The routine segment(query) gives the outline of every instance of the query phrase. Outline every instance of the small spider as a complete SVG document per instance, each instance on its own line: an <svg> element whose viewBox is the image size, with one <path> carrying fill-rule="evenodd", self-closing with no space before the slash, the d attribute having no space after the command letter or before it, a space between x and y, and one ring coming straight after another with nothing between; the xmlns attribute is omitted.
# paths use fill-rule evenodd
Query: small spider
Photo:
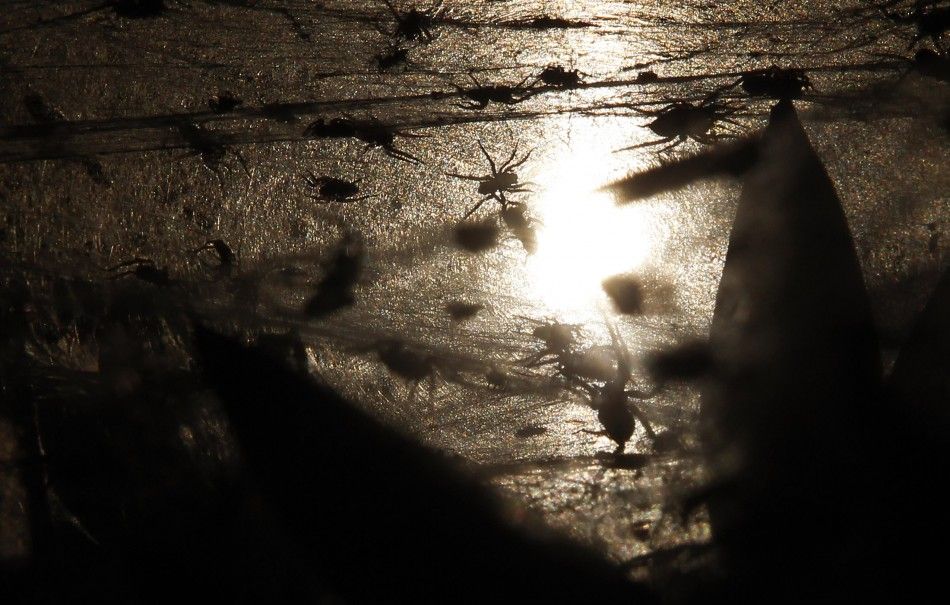
<svg viewBox="0 0 950 605"><path fill-rule="evenodd" d="M573 89L578 87L581 83L581 74L577 69L569 70L560 65L549 65L541 71L534 81L535 85L540 82L549 87L563 89Z"/></svg>
<svg viewBox="0 0 950 605"><path fill-rule="evenodd" d="M374 120L360 124L354 137L365 143L367 148L374 147L382 148L385 153L393 158L414 164L423 164L422 160L411 154L395 147L395 138L398 136L406 138L424 138L426 135L396 131Z"/></svg>
<svg viewBox="0 0 950 605"><path fill-rule="evenodd" d="M316 138L354 138L366 144L368 148L380 146L388 156L410 163L419 164L424 163L419 158L405 151L398 149L395 145L396 136L407 138L422 138L426 135L415 134L397 131L380 123L374 119L366 121L357 121L346 118L334 118L328 122L322 118L311 123L304 131L304 135Z"/></svg>
<svg viewBox="0 0 950 605"><path fill-rule="evenodd" d="M765 70L745 72L734 85L740 85L745 92L753 97L766 97L778 100L789 99L796 99L800 97L804 88L812 88L810 80L804 70L792 68L784 69L773 65Z"/></svg>
<svg viewBox="0 0 950 605"><path fill-rule="evenodd" d="M444 0L439 0L427 10L421 10L413 8L404 13L400 12L389 0L382 0L392 14L396 21L396 30L392 33L394 37L417 42L428 43L435 39L431 31L437 18L441 16L445 10Z"/></svg>
<svg viewBox="0 0 950 605"><path fill-rule="evenodd" d="M515 431L514 436L520 439L526 439L535 437L546 434L548 430L544 427L539 425L530 425Z"/></svg>
<svg viewBox="0 0 950 605"><path fill-rule="evenodd" d="M208 99L208 107L215 113L227 113L232 111L243 104L243 101L232 93L225 91Z"/></svg>
<svg viewBox="0 0 950 605"><path fill-rule="evenodd" d="M444 306L445 310L452 320L458 322L467 320L472 318L484 309L484 305L479 303L473 303L462 301L451 301Z"/></svg>
<svg viewBox="0 0 950 605"><path fill-rule="evenodd" d="M419 385L425 379L429 379L429 399L430 404L436 391L438 378L459 379L456 375L442 364L437 356L411 349L404 341L394 338L383 340L375 345L374 349L380 360L391 373L402 379L412 383L408 396L411 401L414 397Z"/></svg>
<svg viewBox="0 0 950 605"><path fill-rule="evenodd" d="M503 211L511 204L518 204L507 200L505 193L517 193L531 191L525 187L531 183L521 183L515 170L528 160L532 152L527 152L522 158L515 160L518 149L516 144L506 161L499 167L487 152L480 140L477 145L488 162L491 170L491 174L482 176L476 176L453 173L445 173L449 176L456 178L478 182L478 193L484 197L465 213L463 220L469 217L487 201L493 199L501 205Z"/></svg>
<svg viewBox="0 0 950 605"><path fill-rule="evenodd" d="M109 278L113 280L131 276L157 286L164 287L171 285L172 282L166 269L159 269L151 259L141 258L135 258L105 269L112 274Z"/></svg>
<svg viewBox="0 0 950 605"><path fill-rule="evenodd" d="M314 191L312 197L325 202L345 203L359 201L373 196L370 195L358 196L359 190L358 182L354 182L327 176L317 177L311 172L305 179L306 184Z"/></svg>
<svg viewBox="0 0 950 605"><path fill-rule="evenodd" d="M711 132L718 123L739 124L729 118L736 112L735 108L708 97L697 105L684 101L674 102L654 112L641 112L655 118L646 126L662 139L634 145L617 150L617 152L669 143L660 153L667 151L691 139L704 144L713 144L732 135Z"/></svg>
<svg viewBox="0 0 950 605"><path fill-rule="evenodd" d="M647 84L657 82L659 78L658 74L651 70L640 72L636 75L635 81L640 84Z"/></svg>
<svg viewBox="0 0 950 605"><path fill-rule="evenodd" d="M527 317L522 318L538 324L532 331L532 336L541 341L544 345L541 350L517 362L527 367L535 367L555 363L560 359L571 354L576 343L576 336L579 331L579 326L554 322L543 323Z"/></svg>
<svg viewBox="0 0 950 605"><path fill-rule="evenodd" d="M526 77L515 86L499 85L483 85L469 72L468 76L476 86L472 88L464 88L456 85L459 94L466 98L469 102L458 103L457 106L464 109L480 110L486 108L492 102L508 105L514 105L522 102L539 93L539 90L523 87L530 77Z"/></svg>
<svg viewBox="0 0 950 605"><path fill-rule="evenodd" d="M304 131L304 136L308 136L316 138L346 138L355 137L357 132L357 123L348 118L338 117L328 121L324 118L320 118L309 124Z"/></svg>

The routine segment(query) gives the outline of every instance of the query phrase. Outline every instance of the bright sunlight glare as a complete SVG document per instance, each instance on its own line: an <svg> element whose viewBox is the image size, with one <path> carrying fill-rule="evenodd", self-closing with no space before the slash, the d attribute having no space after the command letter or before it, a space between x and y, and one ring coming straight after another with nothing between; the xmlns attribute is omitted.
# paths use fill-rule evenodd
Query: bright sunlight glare
<svg viewBox="0 0 950 605"><path fill-rule="evenodd" d="M537 183L544 185L535 208L539 221L536 253L528 259L529 290L553 311L576 312L601 304L606 299L601 283L608 277L623 273L634 273L649 257L652 246L652 219L649 207L636 205L617 207L611 195L597 190L610 180L610 169L615 160L608 149L597 148L595 140L588 145L576 147L536 175Z"/></svg>

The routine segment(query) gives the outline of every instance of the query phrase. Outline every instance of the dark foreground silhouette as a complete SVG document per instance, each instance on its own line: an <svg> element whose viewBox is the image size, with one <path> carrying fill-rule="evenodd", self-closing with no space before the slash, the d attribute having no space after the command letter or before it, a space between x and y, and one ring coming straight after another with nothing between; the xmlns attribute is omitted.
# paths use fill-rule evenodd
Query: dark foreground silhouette
<svg viewBox="0 0 950 605"><path fill-rule="evenodd" d="M196 331L196 345L210 381L221 396L248 463L264 491L266 504L278 515L296 555L346 600L356 602L574 602L578 601L652 603L646 591L626 581L620 571L577 546L541 533L515 531L501 519L490 496L437 454L403 438L356 409L335 392L287 369L282 362L199 327Z"/></svg>

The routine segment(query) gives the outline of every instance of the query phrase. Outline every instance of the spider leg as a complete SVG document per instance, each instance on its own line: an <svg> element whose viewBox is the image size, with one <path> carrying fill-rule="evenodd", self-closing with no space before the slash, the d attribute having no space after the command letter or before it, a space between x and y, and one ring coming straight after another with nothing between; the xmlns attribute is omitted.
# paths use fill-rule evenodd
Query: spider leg
<svg viewBox="0 0 950 605"><path fill-rule="evenodd" d="M734 140L740 138L739 136L729 133L712 133L694 137L694 140L707 145L714 145L720 141L729 140Z"/></svg>
<svg viewBox="0 0 950 605"><path fill-rule="evenodd" d="M529 368L534 367L538 367L556 362L556 358L544 361L545 356L551 355L549 351L543 350L524 358L515 360L515 363Z"/></svg>
<svg viewBox="0 0 950 605"><path fill-rule="evenodd" d="M516 155L518 150L518 144L516 143L511 153L504 163L502 163L500 168L500 172L505 172L511 168L514 166L508 166L512 162Z"/></svg>
<svg viewBox="0 0 950 605"><path fill-rule="evenodd" d="M462 219L463 221L473 214L475 212L489 199L491 199L490 196L482 199L466 212Z"/></svg>
<svg viewBox="0 0 950 605"><path fill-rule="evenodd" d="M676 139L676 137L666 137L658 140L642 143L614 150L613 154L629 150L654 146L668 143Z"/></svg>
<svg viewBox="0 0 950 605"><path fill-rule="evenodd" d="M460 179L473 181L480 182L484 180L484 177L480 177L471 175L465 175L457 173L448 173L447 171L446 175L452 177Z"/></svg>
<svg viewBox="0 0 950 605"><path fill-rule="evenodd" d="M660 390L660 389L654 387L651 391L642 391L638 389L629 389L624 392L628 397L632 397L641 400L648 400L653 398L657 396Z"/></svg>
<svg viewBox="0 0 950 605"><path fill-rule="evenodd" d="M668 145L657 151L657 155L671 150L675 148L688 140L686 137L681 136L672 141L673 142Z"/></svg>
<svg viewBox="0 0 950 605"><path fill-rule="evenodd" d="M517 168L524 164L530 157L534 150L533 149L528 151L524 157L508 167L509 170Z"/></svg>
<svg viewBox="0 0 950 605"><path fill-rule="evenodd" d="M384 152L391 157L404 161L411 164L416 164L420 165L425 163L421 159L407 152L391 146L384 146Z"/></svg>
<svg viewBox="0 0 950 605"><path fill-rule="evenodd" d="M316 175L311 171L305 176L304 180L307 185L312 188L318 187L320 183L320 178L316 177Z"/></svg>
<svg viewBox="0 0 950 605"><path fill-rule="evenodd" d="M423 138L430 138L431 135L409 132L397 132L396 135L397 136L405 138L410 138L414 139Z"/></svg>
<svg viewBox="0 0 950 605"><path fill-rule="evenodd" d="M647 434L651 439L656 439L656 434L651 424L639 408L635 405L628 405L634 417L642 423Z"/></svg>
<svg viewBox="0 0 950 605"><path fill-rule="evenodd" d="M482 153L488 162L491 168L493 176L497 176L498 170L495 163L485 149L484 146L480 140L478 140L478 145Z"/></svg>

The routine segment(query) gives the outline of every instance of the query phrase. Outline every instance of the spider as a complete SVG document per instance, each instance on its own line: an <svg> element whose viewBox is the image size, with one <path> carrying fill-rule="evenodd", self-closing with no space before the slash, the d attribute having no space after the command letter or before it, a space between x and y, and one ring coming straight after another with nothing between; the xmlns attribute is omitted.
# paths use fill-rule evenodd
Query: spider
<svg viewBox="0 0 950 605"><path fill-rule="evenodd" d="M459 322L467 320L472 318L484 309L484 305L479 303L473 303L465 301L456 300L448 302L444 307L445 311L453 321Z"/></svg>
<svg viewBox="0 0 950 605"><path fill-rule="evenodd" d="M555 322L540 322L529 317L519 316L524 319L538 324L532 331L532 336L541 341L544 345L538 352L518 361L526 367L533 367L556 363L561 359L572 354L576 343L576 338L581 328L575 324L566 324Z"/></svg>
<svg viewBox="0 0 950 605"><path fill-rule="evenodd" d="M242 100L229 91L224 91L208 99L208 103L209 109L215 113L227 113L234 110L243 104Z"/></svg>
<svg viewBox="0 0 950 605"><path fill-rule="evenodd" d="M306 184L314 191L313 197L326 202L332 202L345 203L363 200L373 196L369 195L357 196L359 192L358 182L354 182L327 176L317 177L311 172L305 179Z"/></svg>
<svg viewBox="0 0 950 605"><path fill-rule="evenodd" d="M458 380L458 376L435 355L429 354L409 346L407 343L397 338L387 338L375 344L373 348L376 354L385 367L394 375L412 384L408 394L409 401L414 399L420 383L425 380L429 380L428 395L429 405L433 402L439 379Z"/></svg>
<svg viewBox="0 0 950 605"><path fill-rule="evenodd" d="M778 100L800 98L803 89L812 87L810 80L804 70L791 68L785 70L774 65L765 70L752 71L744 73L737 82L747 94L753 97L766 97Z"/></svg>
<svg viewBox="0 0 950 605"><path fill-rule="evenodd" d="M468 102L458 103L458 108L478 110L486 108L490 102L512 105L518 104L539 93L540 91L523 87L530 77L526 77L515 86L499 85L483 85L469 72L468 76L476 86L468 89L455 85L460 95L468 99Z"/></svg>
<svg viewBox="0 0 950 605"><path fill-rule="evenodd" d="M366 143L367 149L371 147L380 147L388 156L413 164L423 164L422 160L411 154L395 147L395 138L399 136L407 138L424 138L426 135L412 133L400 132L386 126L375 120L358 125L354 138Z"/></svg>
<svg viewBox="0 0 950 605"><path fill-rule="evenodd" d="M573 89L578 87L581 83L581 74L577 69L569 70L560 65L549 65L543 69L533 82L536 84L540 82L549 87L563 89Z"/></svg>
<svg viewBox="0 0 950 605"><path fill-rule="evenodd" d="M710 132L718 122L739 125L728 117L737 112L735 108L708 97L697 105L684 101L674 102L654 112L646 111L641 112L654 118L646 127L662 138L657 140L621 148L616 152L668 143L659 153L667 151L690 139L707 144L712 144L731 135Z"/></svg>
<svg viewBox="0 0 950 605"><path fill-rule="evenodd" d="M396 28L393 34L394 37L412 41L418 40L423 43L434 41L434 36L431 31L435 21L445 11L444 0L439 0L427 10L421 10L413 8L404 13L400 12L389 0L383 0L383 2L391 12L396 21Z"/></svg>
<svg viewBox="0 0 950 605"><path fill-rule="evenodd" d="M303 135L318 138L354 138L366 144L367 148L374 147L381 147L387 155L396 159L416 164L423 164L422 160L407 152L396 148L394 139L398 136L409 138L423 138L425 135L400 132L384 125L375 119L362 122L339 116L328 121L322 118L311 123L304 131Z"/></svg>
<svg viewBox="0 0 950 605"><path fill-rule="evenodd" d="M529 158L532 152L527 152L521 159L515 160L518 149L516 144L506 161L499 167L487 152L480 140L477 145L488 162L491 169L491 174L482 176L476 176L453 173L445 173L449 176L456 178L478 182L478 193L484 197L465 213L463 220L469 217L487 201L493 199L500 203L503 211L511 205L518 205L518 203L510 201L505 197L505 193L515 193L531 191L524 186L531 183L519 183L518 175L514 170L525 163Z"/></svg>

